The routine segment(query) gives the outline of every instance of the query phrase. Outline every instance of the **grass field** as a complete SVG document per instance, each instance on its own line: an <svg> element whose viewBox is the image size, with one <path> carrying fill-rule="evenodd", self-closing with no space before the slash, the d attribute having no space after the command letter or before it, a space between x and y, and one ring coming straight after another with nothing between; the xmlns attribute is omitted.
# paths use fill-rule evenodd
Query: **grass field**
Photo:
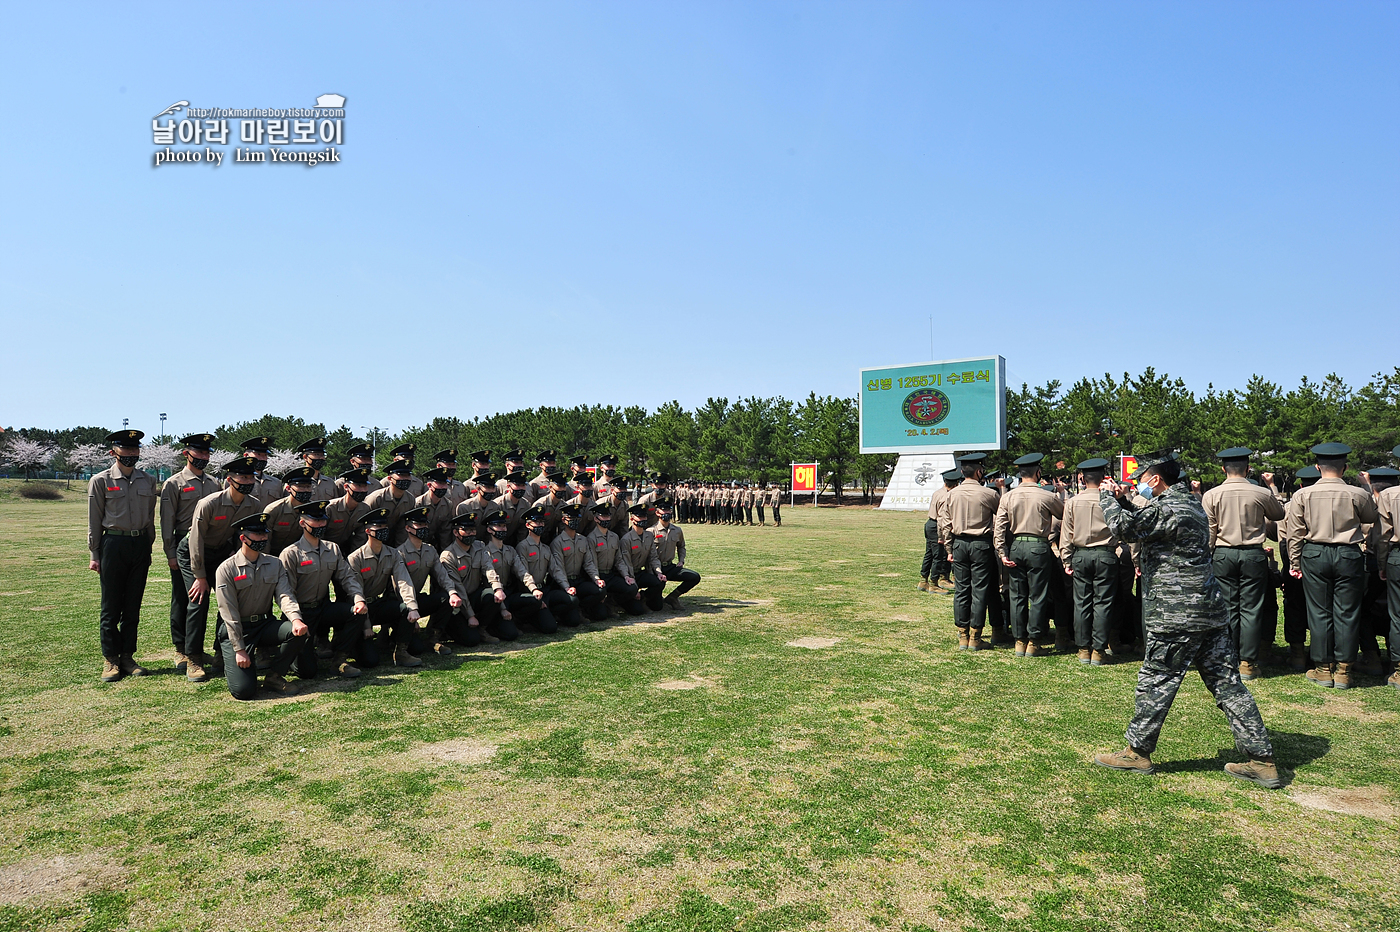
<svg viewBox="0 0 1400 932"><path fill-rule="evenodd" d="M1253 684L1291 786L1274 794L1227 778L1220 765L1239 758L1224 720L1197 679L1188 680L1166 726L1155 778L1120 775L1090 765L1093 751L1121 747L1136 672L1132 664L1089 669L1067 656L1017 661L1008 650L962 655L955 650L949 596L916 592L922 515L790 508L783 529L686 527L692 566L706 576L686 611L434 661L421 670L314 684L299 696L237 704L219 679L196 687L173 673L167 623L168 575L158 557L147 593L139 657L154 673L112 685L98 683L97 578L86 569L83 501L76 489L62 502L26 502L0 486L0 930L222 929L758 931L818 929L1395 929L1400 926L1400 695L1376 682L1341 694L1280 673ZM797 638L839 639L829 648L790 647Z"/></svg>

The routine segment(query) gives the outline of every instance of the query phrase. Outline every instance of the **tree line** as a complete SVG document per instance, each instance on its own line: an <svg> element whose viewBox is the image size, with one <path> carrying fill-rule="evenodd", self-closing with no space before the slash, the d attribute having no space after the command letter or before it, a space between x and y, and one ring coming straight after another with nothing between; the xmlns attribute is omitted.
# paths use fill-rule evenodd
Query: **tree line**
<svg viewBox="0 0 1400 932"><path fill-rule="evenodd" d="M464 461L471 451L490 448L498 462L505 449L523 448L531 459L541 449L556 449L561 456L616 454L620 472L636 477L655 472L708 481L787 482L790 462L819 462L822 485L833 489L840 501L846 489L858 486L865 501L885 482L896 456L859 454L857 399L811 394L799 403L780 397L712 398L691 410L672 400L650 411L638 406L539 407L470 418L443 416L393 434L372 430L369 437L295 417L272 415L215 428L221 449L231 456L241 438L269 435L282 453L272 468L294 462L288 451L314 437L327 436L329 471L348 469L348 448L370 440L382 454L401 443L416 443L421 462L442 448L458 448ZM1289 390L1255 375L1243 390L1193 392L1183 381L1149 367L1139 376L1081 378L1066 389L1059 381L1007 390L1008 450L990 455L991 469L1009 469L1015 456L1033 450L1047 453L1052 471L1069 474L1082 459L1171 448L1180 450L1188 466L1208 482L1223 478L1212 456L1217 449L1241 444L1260 452L1258 467L1288 476L1311 460L1307 449L1319 442L1339 440L1353 446L1357 466L1388 463L1391 448L1400 443L1400 366L1354 390L1334 374L1317 381L1305 377ZM6 429L3 461L18 469L83 473L106 463L100 444L107 428L81 427L62 430ZM165 468L178 463L168 437L148 438L149 463Z"/></svg>

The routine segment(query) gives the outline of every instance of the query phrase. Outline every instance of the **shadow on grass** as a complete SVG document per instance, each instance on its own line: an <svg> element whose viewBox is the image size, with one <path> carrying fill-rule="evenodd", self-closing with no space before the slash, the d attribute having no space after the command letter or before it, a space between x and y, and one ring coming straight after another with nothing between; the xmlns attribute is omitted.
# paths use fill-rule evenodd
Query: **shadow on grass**
<svg viewBox="0 0 1400 932"><path fill-rule="evenodd" d="M1307 766L1320 759L1330 752L1331 740L1322 736L1270 730L1270 737L1275 747L1275 760L1280 772L1280 778L1286 787L1292 782L1297 769ZM1213 756L1187 760L1154 763L1159 773L1219 772L1226 762L1239 760L1242 755L1233 747L1219 749Z"/></svg>

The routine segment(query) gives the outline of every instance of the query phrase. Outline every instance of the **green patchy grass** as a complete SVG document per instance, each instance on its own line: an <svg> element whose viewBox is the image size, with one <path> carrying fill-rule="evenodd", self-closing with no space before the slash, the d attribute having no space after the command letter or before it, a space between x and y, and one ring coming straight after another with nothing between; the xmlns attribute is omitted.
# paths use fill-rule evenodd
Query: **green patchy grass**
<svg viewBox="0 0 1400 932"><path fill-rule="evenodd" d="M788 509L783 529L686 527L692 566L707 577L682 612L657 616L430 662L419 672L385 670L352 683L321 683L293 699L234 703L220 679L196 686L174 674L166 624L169 576L158 556L148 588L139 655L153 674L112 685L98 683L97 578L86 569L83 500L31 501L0 491L0 883L0 929L99 929L712 930L901 929L1393 929L1399 910L1400 696L1375 682L1341 695L1280 672L1253 685L1292 785L1272 794L1225 777L1222 763L1239 759L1224 720L1198 681L1188 681L1167 724L1153 779L1110 773L1088 763L1094 750L1118 748L1132 701L1135 667L1082 668L1071 656L1018 661L1006 650L961 655L954 648L949 596L916 592L923 516L858 510ZM476 749L463 763L424 752L442 741ZM785 646L806 635L841 639L828 650ZM56 879L43 890L12 882L39 873Z"/></svg>

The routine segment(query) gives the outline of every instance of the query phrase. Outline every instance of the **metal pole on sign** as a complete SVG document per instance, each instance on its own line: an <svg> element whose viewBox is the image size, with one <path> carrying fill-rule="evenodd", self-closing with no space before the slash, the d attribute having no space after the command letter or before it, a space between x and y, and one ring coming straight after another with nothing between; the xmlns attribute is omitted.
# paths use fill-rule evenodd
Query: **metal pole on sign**
<svg viewBox="0 0 1400 932"><path fill-rule="evenodd" d="M818 506L819 484L819 462L813 462L813 480L814 508Z"/></svg>
<svg viewBox="0 0 1400 932"><path fill-rule="evenodd" d="M792 466L796 464L790 463L790 507L795 507L795 484L792 480Z"/></svg>

